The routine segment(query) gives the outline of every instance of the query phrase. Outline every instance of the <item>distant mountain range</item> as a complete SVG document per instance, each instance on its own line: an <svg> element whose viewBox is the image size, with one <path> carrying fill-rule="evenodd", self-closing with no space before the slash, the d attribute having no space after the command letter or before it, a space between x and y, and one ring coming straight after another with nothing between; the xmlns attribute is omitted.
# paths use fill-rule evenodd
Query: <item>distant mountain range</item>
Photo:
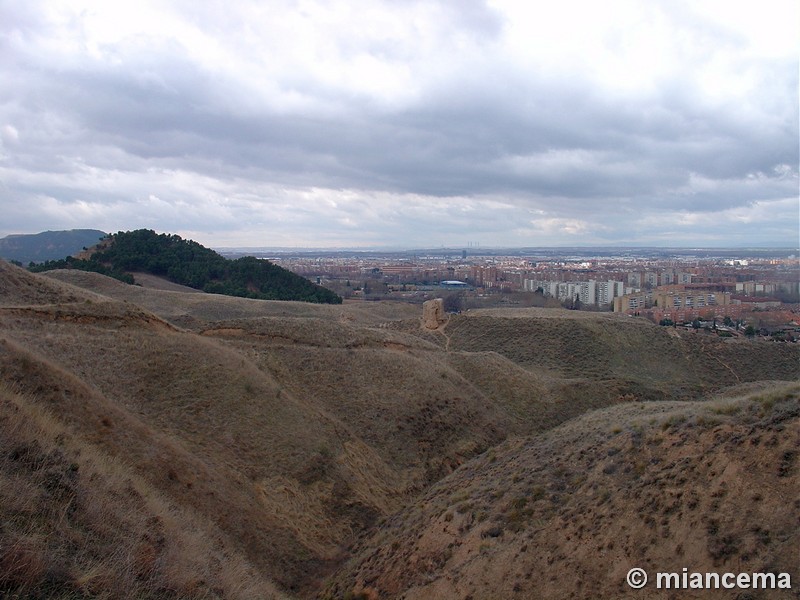
<svg viewBox="0 0 800 600"><path fill-rule="evenodd" d="M69 255L74 255L86 247L91 247L108 234L102 231L90 229L75 229L64 231L47 231L35 234L13 234L0 239L0 258L17 261L25 265L31 262L39 263L50 260L61 259Z"/></svg>
<svg viewBox="0 0 800 600"><path fill-rule="evenodd" d="M230 260L192 240L185 240L176 235L159 234L154 231L142 229L108 235L94 246L76 257L72 256L31 266L30 270L37 272L59 269L76 269L104 274L128 283L134 283L133 273L147 273L164 278L172 282L210 293L266 300L289 300L333 304L341 303L342 299L337 294L271 262L250 256Z"/></svg>

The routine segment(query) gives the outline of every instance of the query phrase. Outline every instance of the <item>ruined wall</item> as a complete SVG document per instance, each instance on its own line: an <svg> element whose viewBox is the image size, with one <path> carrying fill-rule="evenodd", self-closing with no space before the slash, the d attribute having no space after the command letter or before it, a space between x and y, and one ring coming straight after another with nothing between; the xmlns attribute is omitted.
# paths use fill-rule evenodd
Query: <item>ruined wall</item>
<svg viewBox="0 0 800 600"><path fill-rule="evenodd" d="M432 330L438 329L441 326L448 320L444 308L444 302L442 298L437 298L423 303L423 311L422 324L424 328Z"/></svg>

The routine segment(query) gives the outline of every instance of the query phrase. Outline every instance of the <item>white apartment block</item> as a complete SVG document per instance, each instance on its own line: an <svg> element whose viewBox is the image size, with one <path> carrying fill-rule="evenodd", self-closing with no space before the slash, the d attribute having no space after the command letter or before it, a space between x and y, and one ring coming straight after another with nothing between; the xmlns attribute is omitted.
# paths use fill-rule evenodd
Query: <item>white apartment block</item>
<svg viewBox="0 0 800 600"><path fill-rule="evenodd" d="M648 271L632 271L627 274L627 285L634 288L642 288L647 287L654 288L659 286L675 284L691 284L693 275L692 273L684 272L671 268L667 268L660 272Z"/></svg>
<svg viewBox="0 0 800 600"><path fill-rule="evenodd" d="M550 296L562 301L577 298L584 304L591 305L612 303L614 298L625 294L625 284L621 281L599 281L591 280L584 282L572 282L542 281L525 279L524 284L525 291L535 291L541 287L545 296Z"/></svg>
<svg viewBox="0 0 800 600"><path fill-rule="evenodd" d="M623 281L614 281L610 280L596 282L595 296L597 304L608 304L612 303L614 298L624 295L625 291L625 287Z"/></svg>
<svg viewBox="0 0 800 600"><path fill-rule="evenodd" d="M736 292L740 294L750 295L761 294L770 294L774 293L780 289L779 283L762 283L749 281L747 282L736 282Z"/></svg>

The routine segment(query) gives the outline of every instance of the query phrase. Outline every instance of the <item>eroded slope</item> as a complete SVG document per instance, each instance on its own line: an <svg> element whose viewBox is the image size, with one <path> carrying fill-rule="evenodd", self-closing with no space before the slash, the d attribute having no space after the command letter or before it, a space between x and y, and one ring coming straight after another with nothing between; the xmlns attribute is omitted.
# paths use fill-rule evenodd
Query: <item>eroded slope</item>
<svg viewBox="0 0 800 600"><path fill-rule="evenodd" d="M623 405L587 414L536 438L504 443L435 485L421 500L389 520L357 549L356 559L330 584L324 597L340 597L348 592L370 598L574 598L663 597L652 586L635 594L625 586L626 571L635 566L654 571L753 572L789 573L794 587L798 584L800 559L800 386L783 384L744 398L724 398L705 403L639 403ZM752 598L794 598L792 590L751 590ZM729 597L730 589L716 592L681 590L681 598Z"/></svg>
<svg viewBox="0 0 800 600"><path fill-rule="evenodd" d="M258 576L250 584L306 598L349 557L350 547L364 532L380 532L400 548L407 541L381 523L399 523L420 535L434 535L393 515L407 507L445 509L419 518L475 532L483 545L497 539L477 526L506 513L506 508L486 506L471 516L473 476L494 500L524 494L522 474L498 499L491 496L503 479L502 471L483 472L470 460L482 453L489 467L513 448L523 456L536 439L493 448L505 439L547 431L588 411L618 404L619 413L591 413L619 418L617 440L627 439L630 415L621 407L641 398L694 397L747 378L790 379L797 376L797 346L768 344L735 346L743 357L732 361L730 350L704 338L688 341L666 329L610 316L517 312L455 316L443 331L421 331L416 307L378 303L325 306L242 299L131 287L93 273L54 272L42 277L0 263L0 374L31 410L46 410L76 452L94 452L125 464L129 474L168 505L209 524L203 535ZM415 559L402 573L408 554L387 555L375 564L392 594L419 585L419 577L436 579L444 562L435 543L432 558ZM601 437L577 457L564 439L577 446L586 441L583 419L572 438L568 424L540 442L556 448L544 470L569 469L609 451ZM336 584L341 593L378 581L377 573L358 566ZM458 488L450 505L436 494L423 496L432 484L451 473ZM759 350L758 366L746 371L737 369L754 347ZM80 590L83 570L70 567L64 581ZM197 592L232 597L233 591L216 592L208 574ZM653 404L641 412L656 418L665 407ZM618 510L628 501L609 483ZM447 587L424 589L435 595L452 593ZM40 512L49 516L46 495Z"/></svg>

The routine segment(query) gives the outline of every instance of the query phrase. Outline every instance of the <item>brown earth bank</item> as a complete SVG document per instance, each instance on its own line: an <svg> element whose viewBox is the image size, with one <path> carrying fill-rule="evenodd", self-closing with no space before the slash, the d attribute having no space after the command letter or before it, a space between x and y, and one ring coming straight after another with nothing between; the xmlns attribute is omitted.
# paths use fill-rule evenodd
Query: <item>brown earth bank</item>
<svg viewBox="0 0 800 600"><path fill-rule="evenodd" d="M389 519L355 546L353 560L329 583L322 598L418 598L797 598L800 573L800 385L777 386L760 393L699 403L660 402L619 406L587 414L537 437L505 442L443 479L411 505ZM704 590L655 588L656 572L684 572L785 573L793 589ZM635 566L647 570L652 582L640 592L626 586L626 573Z"/></svg>
<svg viewBox="0 0 800 600"><path fill-rule="evenodd" d="M798 380L798 347L750 340L727 344L690 334L677 336L642 321L561 311L479 312L455 317L440 331L421 330L419 307L388 303L356 303L334 306L252 300L125 285L92 272L57 271L37 276L0 261L0 580L0 592L25 597L289 597L342 596L374 587L384 598L408 593L404 577L415 571L433 577L438 567L407 563L405 554L386 555L384 576L397 582L381 589L362 576L357 562L373 539L392 536L409 510L432 510L438 487L457 481L515 450L523 460L531 443L556 443L592 419L609 420L617 440L624 440L633 417L658 419L665 404L639 401L664 398L699 399L725 393L726 399L668 405L691 422L693 410L745 393L768 394L776 384L761 380ZM605 485L620 509L633 500L609 483ZM563 454L548 459L570 470L575 459L562 443ZM451 511L444 524L462 526L469 509ZM583 452L594 461L607 451L598 439ZM431 597L458 597L465 588L430 589ZM502 535L481 537L483 544L512 539L505 526ZM732 428L742 414L716 414ZM492 471L484 486L501 485L501 473ZM538 496L518 508L523 512L544 501ZM768 548L781 548L776 528ZM401 551L406 538L387 542Z"/></svg>

